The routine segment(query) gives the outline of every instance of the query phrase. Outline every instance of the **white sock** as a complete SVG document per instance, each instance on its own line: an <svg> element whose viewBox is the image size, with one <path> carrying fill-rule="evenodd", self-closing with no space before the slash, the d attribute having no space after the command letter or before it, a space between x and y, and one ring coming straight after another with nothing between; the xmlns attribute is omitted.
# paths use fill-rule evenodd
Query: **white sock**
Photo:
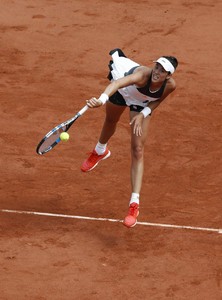
<svg viewBox="0 0 222 300"><path fill-rule="evenodd" d="M108 144L102 144L99 142L98 142L95 148L96 153L99 155L105 154L104 153L106 149L107 145Z"/></svg>
<svg viewBox="0 0 222 300"><path fill-rule="evenodd" d="M130 201L129 205L133 203L137 203L139 206L139 195L140 197L139 193L133 193L132 192Z"/></svg>

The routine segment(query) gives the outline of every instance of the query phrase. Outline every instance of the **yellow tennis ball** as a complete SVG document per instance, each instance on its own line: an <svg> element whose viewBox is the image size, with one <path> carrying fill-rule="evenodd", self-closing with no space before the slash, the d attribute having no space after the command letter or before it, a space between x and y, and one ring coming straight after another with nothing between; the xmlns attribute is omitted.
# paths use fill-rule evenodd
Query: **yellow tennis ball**
<svg viewBox="0 0 222 300"><path fill-rule="evenodd" d="M68 141L69 139L69 134L66 132L62 132L60 135L61 142L62 141Z"/></svg>

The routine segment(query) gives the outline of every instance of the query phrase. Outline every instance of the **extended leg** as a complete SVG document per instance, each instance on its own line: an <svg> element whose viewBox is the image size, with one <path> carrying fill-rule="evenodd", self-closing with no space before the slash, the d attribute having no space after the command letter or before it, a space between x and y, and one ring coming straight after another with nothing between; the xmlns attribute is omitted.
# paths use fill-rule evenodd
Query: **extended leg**
<svg viewBox="0 0 222 300"><path fill-rule="evenodd" d="M124 225L128 227L132 227L136 225L137 217L139 214L139 197L141 189L143 177L144 165L144 145L146 140L148 128L148 125L150 117L148 117L143 120L143 132L142 136L136 136L133 132L133 128L131 131L131 179L132 195L131 195L129 211L127 216L124 220ZM137 113L135 112L131 112L130 114L131 118Z"/></svg>

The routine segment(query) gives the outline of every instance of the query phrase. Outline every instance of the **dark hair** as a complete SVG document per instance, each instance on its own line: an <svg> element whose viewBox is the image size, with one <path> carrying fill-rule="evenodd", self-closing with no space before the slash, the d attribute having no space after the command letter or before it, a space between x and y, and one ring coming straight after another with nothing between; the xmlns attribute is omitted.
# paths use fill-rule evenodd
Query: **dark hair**
<svg viewBox="0 0 222 300"><path fill-rule="evenodd" d="M178 65L178 61L175 57L171 56L162 56L165 58L170 61L170 62L174 67L175 69L175 71Z"/></svg>

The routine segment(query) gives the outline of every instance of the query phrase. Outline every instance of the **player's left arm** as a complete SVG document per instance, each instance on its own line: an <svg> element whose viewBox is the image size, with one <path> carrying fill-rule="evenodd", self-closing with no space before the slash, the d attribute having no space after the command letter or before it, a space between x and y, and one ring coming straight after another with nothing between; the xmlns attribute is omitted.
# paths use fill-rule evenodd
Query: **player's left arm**
<svg viewBox="0 0 222 300"><path fill-rule="evenodd" d="M173 78L170 78L167 83L163 94L161 98L160 99L156 101L150 102L148 106L151 110L152 111L154 111L163 101L165 99L176 89L176 84Z"/></svg>
<svg viewBox="0 0 222 300"><path fill-rule="evenodd" d="M143 132L142 131L142 124L144 117L146 117L151 114L151 112L157 108L164 99L176 89L176 85L174 80L171 78L170 78L167 83L163 94L161 98L160 99L149 103L146 109L145 107L140 113L133 117L130 123L130 125L133 125L133 133L137 135L137 136L141 136Z"/></svg>

